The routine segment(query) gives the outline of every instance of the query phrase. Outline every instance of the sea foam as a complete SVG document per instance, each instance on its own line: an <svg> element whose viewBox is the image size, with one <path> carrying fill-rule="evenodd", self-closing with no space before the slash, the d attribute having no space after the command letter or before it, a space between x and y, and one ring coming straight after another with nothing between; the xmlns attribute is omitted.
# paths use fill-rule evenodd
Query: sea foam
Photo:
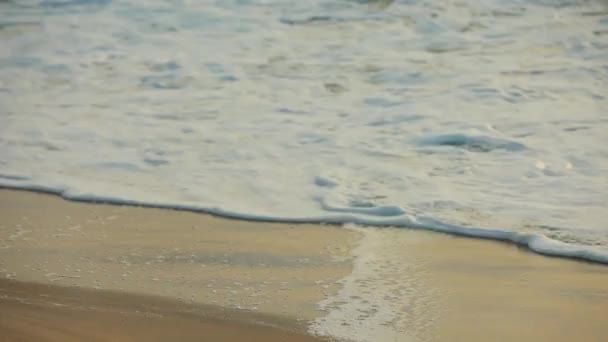
<svg viewBox="0 0 608 342"><path fill-rule="evenodd" d="M601 34L608 22L599 4L550 4L546 2L467 1L430 9L425 2L383 2L383 6L349 1L323 0L293 3L281 1L234 1L178 6L162 1L46 1L0 2L0 186L51 192L73 200L138 205L205 212L234 218L284 222L307 222L405 227L504 241L544 254L607 263L608 229L603 220L608 212L606 92L606 45Z"/></svg>
<svg viewBox="0 0 608 342"><path fill-rule="evenodd" d="M330 215L315 217L289 217L258 215L254 213L236 212L215 207L203 207L185 203L172 203L136 200L120 197L97 195L64 188L57 188L29 183L16 184L11 182L3 182L2 187L35 191L60 195L65 199L85 202L140 206L156 208L164 208L212 214L229 218L268 222L352 224L375 226L400 227L414 229L423 229L462 236L495 240L513 243L544 255L571 258L600 263L608 264L608 248L597 246L586 246L558 241L537 233L523 233L499 229L485 228L474 228L445 223L432 218L409 215L401 208L394 206L387 206L363 208L351 208L322 205L323 210L341 213L341 215Z"/></svg>

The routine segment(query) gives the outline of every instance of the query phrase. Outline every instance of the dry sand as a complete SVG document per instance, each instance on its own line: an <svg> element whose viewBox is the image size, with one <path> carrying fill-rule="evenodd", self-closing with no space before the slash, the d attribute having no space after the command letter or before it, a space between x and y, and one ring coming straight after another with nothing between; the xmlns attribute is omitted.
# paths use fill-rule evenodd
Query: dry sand
<svg viewBox="0 0 608 342"><path fill-rule="evenodd" d="M540 256L507 244L406 229L345 229L331 226L272 224L229 220L200 214L156 209L68 202L55 196L0 189L0 277L12 280L0 282L0 336L24 336L31 340L42 338L97 340L165 340L169 337L215 341L266 340L298 340L311 319L316 332L371 341L538 341L608 341L608 266ZM324 311L319 311L316 304L323 299Z"/></svg>

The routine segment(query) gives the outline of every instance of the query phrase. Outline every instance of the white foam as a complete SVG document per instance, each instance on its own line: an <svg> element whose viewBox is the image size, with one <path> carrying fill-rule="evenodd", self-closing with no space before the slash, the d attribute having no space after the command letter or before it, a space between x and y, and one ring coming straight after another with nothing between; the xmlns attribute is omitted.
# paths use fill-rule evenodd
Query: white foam
<svg viewBox="0 0 608 342"><path fill-rule="evenodd" d="M353 271L340 281L341 288L336 294L326 298L318 304L320 310L324 311L325 315L314 320L309 326L309 331L314 335L335 337L341 341L350 341L373 342L377 341L398 342L426 341L431 340L440 312L436 304L437 290L425 282L421 266L418 261L408 260L401 251L417 241L399 239L390 231L380 231L373 228L350 228L361 232L363 236L358 245L352 252L354 259ZM395 260L395 255L400 255L399 259Z"/></svg>
<svg viewBox="0 0 608 342"><path fill-rule="evenodd" d="M498 229L482 228L472 228L445 223L429 217L407 215L402 208L391 206L372 208L355 208L329 207L323 208L329 211L344 213L343 215L331 215L316 217L282 217L259 215L252 213L233 212L219 208L205 207L184 203L169 204L161 202L152 202L126 199L127 198L82 194L76 191L69 191L62 187L55 189L45 186L26 184L15 186L11 184L2 184L6 187L58 194L67 199L88 202L97 202L173 209L208 213L233 218L258 221L296 223L331 223L338 224L351 223L363 225L424 229L448 234L510 242L538 253L550 256L566 257L608 264L608 248L600 246L587 246L561 242L539 234L531 233L523 233Z"/></svg>
<svg viewBox="0 0 608 342"><path fill-rule="evenodd" d="M501 1L466 1L431 10L422 3L394 2L385 8L369 7L357 2L315 0L295 4L282 1L221 2L168 7L164 1L129 0L118 2L66 2L59 5L0 3L0 86L0 186L52 192L71 199L202 211L242 219L290 222L325 222L407 227L512 242L542 254L607 263L608 228L603 222L608 211L606 122L603 106L608 88L598 79L607 75L602 37L587 34L607 24L581 14L595 5L553 7L547 4L518 4L515 9ZM581 36L589 41L577 46Z"/></svg>

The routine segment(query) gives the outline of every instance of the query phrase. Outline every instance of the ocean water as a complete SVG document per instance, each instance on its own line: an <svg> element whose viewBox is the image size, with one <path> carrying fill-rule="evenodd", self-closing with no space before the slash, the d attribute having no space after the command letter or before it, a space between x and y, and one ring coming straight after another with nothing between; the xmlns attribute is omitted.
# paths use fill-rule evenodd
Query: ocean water
<svg viewBox="0 0 608 342"><path fill-rule="evenodd" d="M608 263L608 2L600 0L367 1L327 0L293 1L270 0L196 1L163 0L0 0L0 186L47 191L72 199L126 203L204 211L238 218L292 222L324 222L426 229L469 236L511 241L540 253Z"/></svg>

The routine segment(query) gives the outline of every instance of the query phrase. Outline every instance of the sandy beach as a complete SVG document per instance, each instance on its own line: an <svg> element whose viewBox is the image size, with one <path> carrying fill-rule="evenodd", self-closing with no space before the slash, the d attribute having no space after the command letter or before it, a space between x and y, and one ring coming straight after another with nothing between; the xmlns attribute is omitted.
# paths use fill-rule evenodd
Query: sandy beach
<svg viewBox="0 0 608 342"><path fill-rule="evenodd" d="M605 324L608 313L608 266L565 259L545 257L506 243L458 237L421 231L396 229L382 229L366 235L362 242L364 249L361 254L373 251L373 258L356 258L354 273L361 269L375 270L354 276L376 290L373 300L383 295L387 299L379 302L385 307L392 306L399 314L388 324L402 336L408 336L410 341L604 341L608 339L608 331ZM354 280L348 283L350 292L364 292L365 288L353 285ZM345 328L341 335L350 336ZM397 336L386 340L400 341ZM332 325L338 325L341 319L337 319Z"/></svg>
<svg viewBox="0 0 608 342"><path fill-rule="evenodd" d="M590 1L265 0L225 1L0 0L0 341L163 341L510 342L608 342L608 151L608 0Z"/></svg>
<svg viewBox="0 0 608 342"><path fill-rule="evenodd" d="M215 341L318 341L318 339L288 330L289 321L281 318L261 315L253 315L233 310L222 310L218 307L188 304L179 301L164 298L107 291L80 289L50 285L18 282L7 280L0 280L0 329L3 341Z"/></svg>
<svg viewBox="0 0 608 342"><path fill-rule="evenodd" d="M12 340L163 340L176 336L181 340L237 341L242 340L315 340L310 334L327 335L343 339L390 341L569 341L573 339L604 342L608 337L604 324L608 313L608 268L600 265L540 256L507 244L406 229L343 228L335 226L274 224L231 220L201 214L158 209L71 202L52 195L0 189L0 278L0 332Z"/></svg>

